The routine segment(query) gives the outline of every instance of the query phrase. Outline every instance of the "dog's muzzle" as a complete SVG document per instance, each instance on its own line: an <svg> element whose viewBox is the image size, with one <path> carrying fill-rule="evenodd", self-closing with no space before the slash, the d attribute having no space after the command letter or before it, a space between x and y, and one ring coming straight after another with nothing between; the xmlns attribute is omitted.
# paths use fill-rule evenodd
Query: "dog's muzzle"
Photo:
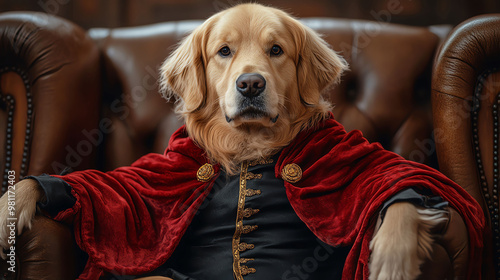
<svg viewBox="0 0 500 280"><path fill-rule="evenodd" d="M236 91L240 94L237 98L238 108L238 112L235 116L248 120L254 120L268 117L271 123L276 123L279 116L270 117L267 111L265 96L261 93L265 92L266 86L266 81L264 77L257 73L247 73L240 75L236 81ZM226 115L226 121L229 123L235 119Z"/></svg>

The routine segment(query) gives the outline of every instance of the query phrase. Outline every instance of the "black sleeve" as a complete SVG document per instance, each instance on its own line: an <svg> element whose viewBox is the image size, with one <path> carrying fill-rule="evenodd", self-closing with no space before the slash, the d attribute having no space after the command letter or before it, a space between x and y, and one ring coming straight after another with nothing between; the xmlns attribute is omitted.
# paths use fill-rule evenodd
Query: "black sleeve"
<svg viewBox="0 0 500 280"><path fill-rule="evenodd" d="M444 207L448 206L448 202L443 200L440 196L436 196L431 194L426 194L422 191L411 188L401 191L385 202L381 210L380 214L382 219L383 219L388 208L390 206L395 203L400 202L408 202L412 203L417 206L432 209L444 209Z"/></svg>
<svg viewBox="0 0 500 280"><path fill-rule="evenodd" d="M43 210L53 217L57 216L58 213L67 209L71 208L75 204L76 200L71 193L72 189L70 185L63 180L45 174L38 176L29 176L24 179L32 179L37 181L45 193L46 200L43 202L38 202L38 206Z"/></svg>

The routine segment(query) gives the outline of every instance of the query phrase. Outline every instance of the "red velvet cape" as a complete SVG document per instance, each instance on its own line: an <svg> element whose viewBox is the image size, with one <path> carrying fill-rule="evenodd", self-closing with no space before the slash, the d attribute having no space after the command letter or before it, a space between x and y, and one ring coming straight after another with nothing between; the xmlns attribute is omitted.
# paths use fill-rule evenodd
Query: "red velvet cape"
<svg viewBox="0 0 500 280"><path fill-rule="evenodd" d="M345 245L352 246L343 271L343 279L368 279L369 243L373 234L375 222L380 208L386 200L401 190L411 187L425 188L442 197L462 215L469 230L471 266L468 271L476 277L481 265L482 231L484 224L483 211L469 194L442 174L424 165L405 160L396 154L385 150L377 143L368 143L357 130L349 133L332 117L323 123L319 128L302 132L290 145L284 148L276 165L275 176L281 179L281 170L288 163L298 164L303 172L302 179L294 184L285 182L287 196L296 213L318 238L331 245ZM216 176L206 183L198 181L196 174L199 168L208 161L203 152L187 135L184 126L174 133L164 155L152 154L144 156L128 167L124 167L105 173L91 170L59 176L73 187L73 194L77 200L74 207L58 214L56 220L74 223L76 242L89 256L89 260L80 279L96 279L105 272L123 275L131 275L149 272L164 263L175 249L197 210L210 191ZM219 166L214 165L216 175L220 172Z"/></svg>

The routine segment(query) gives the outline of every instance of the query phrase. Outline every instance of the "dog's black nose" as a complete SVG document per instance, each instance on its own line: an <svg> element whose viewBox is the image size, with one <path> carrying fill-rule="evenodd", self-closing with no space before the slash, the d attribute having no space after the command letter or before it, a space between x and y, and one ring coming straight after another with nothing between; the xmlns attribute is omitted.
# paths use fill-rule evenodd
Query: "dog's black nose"
<svg viewBox="0 0 500 280"><path fill-rule="evenodd" d="M240 75L236 81L236 87L239 93L246 97L256 97L264 91L266 85L266 81L262 75L255 73L247 73Z"/></svg>

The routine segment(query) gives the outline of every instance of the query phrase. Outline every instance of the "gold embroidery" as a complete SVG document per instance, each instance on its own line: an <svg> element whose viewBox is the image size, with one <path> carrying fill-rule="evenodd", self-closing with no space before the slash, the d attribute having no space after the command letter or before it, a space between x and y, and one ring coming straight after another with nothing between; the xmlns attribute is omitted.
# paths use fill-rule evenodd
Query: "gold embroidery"
<svg viewBox="0 0 500 280"><path fill-rule="evenodd" d="M262 158L260 159L251 161L249 164L249 166L254 166L258 165L269 164L273 163L273 159L269 158Z"/></svg>
<svg viewBox="0 0 500 280"><path fill-rule="evenodd" d="M198 169L197 174L197 180L203 182L208 182L213 177L214 173L214 169L212 165L208 163L206 163Z"/></svg>
<svg viewBox="0 0 500 280"><path fill-rule="evenodd" d="M247 234L257 229L258 227L258 225L247 225L243 226L242 232L243 234Z"/></svg>
<svg viewBox="0 0 500 280"><path fill-rule="evenodd" d="M254 268L250 268L246 266L242 266L240 267L241 275L247 275L251 273L255 273L256 271L256 269Z"/></svg>
<svg viewBox="0 0 500 280"><path fill-rule="evenodd" d="M233 264L233 273L236 280L244 280L243 277L240 261L240 252L246 250L246 243L240 243L240 239L243 229L243 224L242 220L244 216L244 209L246 193L246 185L248 166L248 162L242 162L241 170L239 186L239 192L237 212L236 223L236 227L232 242Z"/></svg>
<svg viewBox="0 0 500 280"><path fill-rule="evenodd" d="M247 189L247 180L258 179L262 179L262 174L255 174L248 171L249 163L247 162L242 162L239 186L239 192L235 232L233 236L232 244L233 264L233 272L235 280L244 280L242 276L256 272L256 268L250 268L242 264L247 263L247 262L255 259L251 258L240 258L240 252L256 248L254 244L249 244L241 241L241 235L250 233L259 227L256 225L243 225L243 218L247 218L259 212L259 209L245 208L244 209L246 197L262 194L260 190L251 189Z"/></svg>
<svg viewBox="0 0 500 280"><path fill-rule="evenodd" d="M262 178L262 174L255 174L251 172L248 172L246 176L246 179L249 180L256 179L260 179Z"/></svg>
<svg viewBox="0 0 500 280"><path fill-rule="evenodd" d="M243 210L243 216L244 218L248 218L257 213L260 211L259 209L247 208Z"/></svg>
<svg viewBox="0 0 500 280"><path fill-rule="evenodd" d="M240 264L244 264L250 261L254 260L254 258L240 258Z"/></svg>
<svg viewBox="0 0 500 280"><path fill-rule="evenodd" d="M243 252L247 250L250 250L255 248L255 245L253 244L249 244L244 242L240 242L242 243L239 243L238 248L239 252Z"/></svg>
<svg viewBox="0 0 500 280"><path fill-rule="evenodd" d="M260 195L261 194L261 190L250 189L246 189L244 192L246 197L251 197L256 195Z"/></svg>
<svg viewBox="0 0 500 280"><path fill-rule="evenodd" d="M302 172L301 167L294 163L290 163L292 164L288 164L282 169L281 174L282 178L286 181L290 183L295 183L299 181L302 177Z"/></svg>

